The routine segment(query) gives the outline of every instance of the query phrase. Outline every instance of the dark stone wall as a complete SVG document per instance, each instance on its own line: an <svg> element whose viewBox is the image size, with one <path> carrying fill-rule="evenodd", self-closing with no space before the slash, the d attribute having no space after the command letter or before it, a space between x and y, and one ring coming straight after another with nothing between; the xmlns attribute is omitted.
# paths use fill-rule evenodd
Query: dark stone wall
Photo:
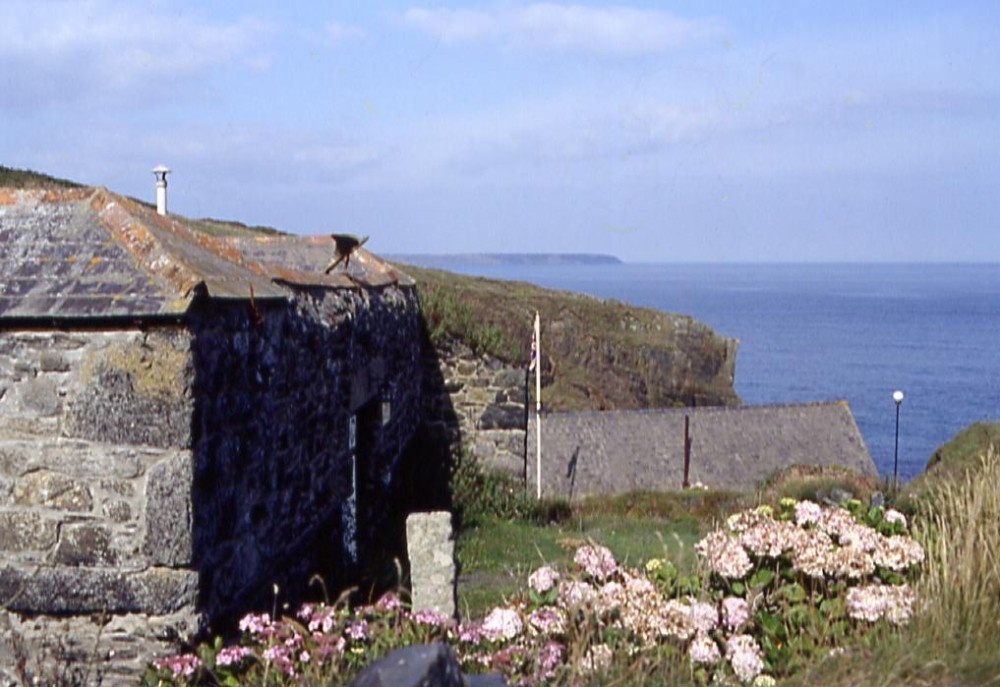
<svg viewBox="0 0 1000 687"><path fill-rule="evenodd" d="M389 511L384 504L393 494L396 463L420 421L419 315L414 292L393 286L375 290L302 290L290 307L206 302L194 318L192 348L195 373L193 512L193 556L201 575L201 607L214 629L224 629L249 608L272 608L276 584L280 602L305 597L310 577L319 573L330 586L350 581L365 563L366 543L374 538Z"/></svg>

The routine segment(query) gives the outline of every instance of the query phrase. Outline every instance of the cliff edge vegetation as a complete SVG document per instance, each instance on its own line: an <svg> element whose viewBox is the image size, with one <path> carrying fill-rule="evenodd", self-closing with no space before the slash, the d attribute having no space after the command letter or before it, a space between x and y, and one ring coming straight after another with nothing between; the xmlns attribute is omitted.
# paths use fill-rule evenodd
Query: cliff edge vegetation
<svg viewBox="0 0 1000 687"><path fill-rule="evenodd" d="M740 402L732 386L738 341L717 335L711 328L691 318L584 295L547 289L525 283L466 276L403 264L402 268L415 278L430 339L438 347L453 339L461 340L479 354L489 354L510 363L527 365L535 310L541 315L543 405L549 410L596 410L675 406L736 405Z"/></svg>

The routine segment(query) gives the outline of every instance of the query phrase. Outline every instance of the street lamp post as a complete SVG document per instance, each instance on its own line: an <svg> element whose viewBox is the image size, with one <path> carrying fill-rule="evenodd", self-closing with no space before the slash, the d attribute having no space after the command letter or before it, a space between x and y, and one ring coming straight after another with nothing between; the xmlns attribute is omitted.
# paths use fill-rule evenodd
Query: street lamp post
<svg viewBox="0 0 1000 687"><path fill-rule="evenodd" d="M893 483L895 491L898 491L898 458L899 436L899 429L900 407L904 399L904 393L900 390L893 391L892 398L896 407L895 437L894 458L894 478Z"/></svg>

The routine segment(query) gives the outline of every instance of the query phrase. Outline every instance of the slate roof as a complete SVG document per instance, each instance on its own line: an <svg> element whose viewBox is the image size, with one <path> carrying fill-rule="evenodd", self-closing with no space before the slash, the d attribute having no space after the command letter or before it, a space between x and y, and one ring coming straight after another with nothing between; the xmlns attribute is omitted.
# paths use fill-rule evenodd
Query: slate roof
<svg viewBox="0 0 1000 687"><path fill-rule="evenodd" d="M543 494L554 497L573 498L589 494L614 494L637 490L671 491L682 488L684 453L684 418L690 417L691 451L690 482L722 489L748 489L781 468L793 465L840 465L868 475L878 475L847 402L836 402L787 405L688 408L543 414L542 421L542 460ZM528 427L528 483L534 489L536 456L535 421L533 416Z"/></svg>
<svg viewBox="0 0 1000 687"><path fill-rule="evenodd" d="M329 275L322 274L335 250L330 237L212 237L193 228L180 216L159 216L152 208L99 187L52 190L24 190L0 188L0 319L138 318L184 314L201 288L213 298L249 298L264 299L291 297L288 287L355 288L359 285L413 284L408 277L361 248L346 269L339 268Z"/></svg>

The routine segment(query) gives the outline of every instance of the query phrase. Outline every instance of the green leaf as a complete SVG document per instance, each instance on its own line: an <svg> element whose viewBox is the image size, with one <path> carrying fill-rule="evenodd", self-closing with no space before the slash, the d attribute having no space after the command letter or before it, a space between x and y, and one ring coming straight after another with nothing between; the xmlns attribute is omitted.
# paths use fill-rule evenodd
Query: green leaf
<svg viewBox="0 0 1000 687"><path fill-rule="evenodd" d="M883 521L884 513L884 509L880 506L873 506L868 510L867 516L868 524L876 528Z"/></svg>
<svg viewBox="0 0 1000 687"><path fill-rule="evenodd" d="M902 585L905 581L904 577L897 572L882 568L878 568L878 575L881 580L887 584L892 585Z"/></svg>
<svg viewBox="0 0 1000 687"><path fill-rule="evenodd" d="M787 611L786 616L789 622L798 626L805 625L809 619L811 609L807 604L801 603L793 604Z"/></svg>
<svg viewBox="0 0 1000 687"><path fill-rule="evenodd" d="M736 582L732 583L731 588L732 593L737 596L743 596L746 591L746 586L741 582Z"/></svg>
<svg viewBox="0 0 1000 687"><path fill-rule="evenodd" d="M757 618L760 625L766 636L778 636L783 633L783 624L781 619L778 615L759 612Z"/></svg>
<svg viewBox="0 0 1000 687"><path fill-rule="evenodd" d="M807 597L806 591L799 583L793 583L782 588L782 594L787 601L794 604L804 601Z"/></svg>
<svg viewBox="0 0 1000 687"><path fill-rule="evenodd" d="M825 598L819 605L819 609L821 613L828 621L846 616L846 602L841 597Z"/></svg>
<svg viewBox="0 0 1000 687"><path fill-rule="evenodd" d="M775 575L770 569L762 568L755 573L748 581L750 588L758 590L768 586L774 579Z"/></svg>

